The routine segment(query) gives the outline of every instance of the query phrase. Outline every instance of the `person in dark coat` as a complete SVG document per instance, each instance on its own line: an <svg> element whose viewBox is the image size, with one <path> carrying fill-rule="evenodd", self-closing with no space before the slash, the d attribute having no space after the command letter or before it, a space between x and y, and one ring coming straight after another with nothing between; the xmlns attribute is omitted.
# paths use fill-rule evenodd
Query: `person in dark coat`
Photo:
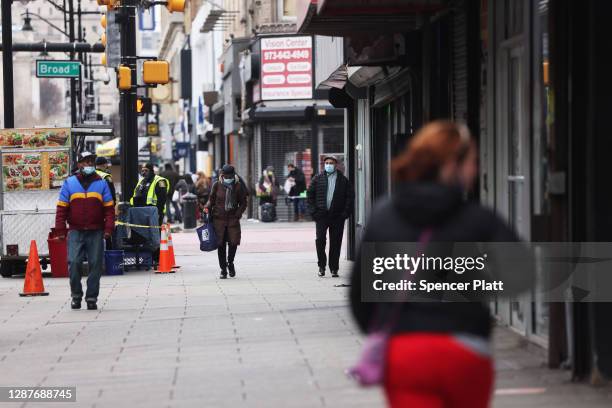
<svg viewBox="0 0 612 408"><path fill-rule="evenodd" d="M306 184L306 179L304 174L302 170L296 167L294 164L290 163L287 166L289 172L287 178L293 182L293 185L290 190L288 194L292 198L294 209L295 221L302 221L305 211L305 207L303 199L297 198L307 189Z"/></svg>
<svg viewBox="0 0 612 408"><path fill-rule="evenodd" d="M208 202L205 206L205 212L211 215L217 239L220 244L218 250L218 257L220 269L220 279L226 279L229 271L229 277L235 277L236 273L234 262L236 253L241 240L241 234L240 219L247 208L248 200L248 189L240 177L237 175L233 166L228 164L223 166L219 180L213 184Z"/></svg>
<svg viewBox="0 0 612 408"><path fill-rule="evenodd" d="M316 246L319 270L318 275L324 277L328 260L325 252L327 231L329 230L329 266L332 277L338 277L339 263L345 220L352 214L354 203L354 191L350 182L337 168L337 159L333 156L327 156L324 161L325 171L313 178L307 193L308 208L312 217L316 223Z"/></svg>
<svg viewBox="0 0 612 408"><path fill-rule="evenodd" d="M166 163L162 172L161 171L159 175L167 179L169 183L169 190L167 196L167 214L170 222L176 221L181 222L182 218L178 206L175 206L172 200L176 186L180 178L178 170L174 170L171 163ZM173 213L171 210L171 206L174 211Z"/></svg>
<svg viewBox="0 0 612 408"><path fill-rule="evenodd" d="M390 407L421 406L442 406L483 408L488 407L493 385L493 365L491 360L489 342L493 321L485 303L479 301L459 303L425 302L381 303L362 301L361 249L352 272L350 295L352 312L362 332L366 333L385 327L391 327L391 336L387 344L384 386ZM392 162L392 174L396 184L391 196L378 202L370 215L363 238L362 247L368 243L389 242L423 242L423 235L428 234L428 243L476 242L512 242L518 240L517 235L494 213L478 204L464 200L466 190L473 186L477 173L477 151L466 127L445 121L436 121L423 127L414 137L406 150Z"/></svg>

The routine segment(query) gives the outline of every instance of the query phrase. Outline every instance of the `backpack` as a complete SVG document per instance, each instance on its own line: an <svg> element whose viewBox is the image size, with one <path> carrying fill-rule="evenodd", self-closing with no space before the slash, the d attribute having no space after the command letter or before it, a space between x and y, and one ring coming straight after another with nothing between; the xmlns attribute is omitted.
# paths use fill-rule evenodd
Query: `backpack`
<svg viewBox="0 0 612 408"><path fill-rule="evenodd" d="M276 221L277 218L275 205L271 203L266 203L261 205L261 221L264 222L272 222Z"/></svg>

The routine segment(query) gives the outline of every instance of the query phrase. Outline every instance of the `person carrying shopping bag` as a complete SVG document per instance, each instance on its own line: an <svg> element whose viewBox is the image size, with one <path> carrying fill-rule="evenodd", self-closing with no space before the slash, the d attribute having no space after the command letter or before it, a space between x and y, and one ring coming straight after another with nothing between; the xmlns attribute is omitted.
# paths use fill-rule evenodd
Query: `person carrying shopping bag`
<svg viewBox="0 0 612 408"><path fill-rule="evenodd" d="M363 302L361 250L353 269L350 296L352 313L361 331L369 335L359 364L352 368L351 373L365 385L382 384L390 407L449 408L485 408L489 406L493 388L494 375L490 341L493 320L485 301L472 301L459 303L443 302L411 302L404 296L401 302ZM378 203L373 210L364 234L362 247L369 243L420 242L420 253L435 243L517 242L519 238L497 215L476 203L464 200L465 193L473 187L477 174L477 149L466 127L449 121L434 121L419 130L408 146L391 164L392 175L396 184L392 194Z"/></svg>
<svg viewBox="0 0 612 408"><path fill-rule="evenodd" d="M240 219L247 208L248 200L248 188L236 173L233 166L227 164L223 166L219 180L213 184L209 198L204 210L208 214L212 215L212 219L218 244L218 257L220 269L220 279L225 279L229 276L235 278L236 272L234 262L238 246L240 245L241 235Z"/></svg>

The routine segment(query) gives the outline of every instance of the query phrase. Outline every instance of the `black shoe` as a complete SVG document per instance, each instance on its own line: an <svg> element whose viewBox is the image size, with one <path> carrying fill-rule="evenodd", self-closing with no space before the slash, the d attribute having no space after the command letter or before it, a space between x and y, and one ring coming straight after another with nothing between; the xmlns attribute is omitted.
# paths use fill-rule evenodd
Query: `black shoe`
<svg viewBox="0 0 612 408"><path fill-rule="evenodd" d="M71 309L81 309L81 299L76 298L72 298L71 305Z"/></svg>
<svg viewBox="0 0 612 408"><path fill-rule="evenodd" d="M318 276L320 277L324 277L325 275L325 268L319 267Z"/></svg>
<svg viewBox="0 0 612 408"><path fill-rule="evenodd" d="M87 309L90 310L97 310L97 305L96 301L87 301Z"/></svg>
<svg viewBox="0 0 612 408"><path fill-rule="evenodd" d="M233 263L229 263L227 267L229 271L229 277L235 277L236 273L236 271Z"/></svg>
<svg viewBox="0 0 612 408"><path fill-rule="evenodd" d="M335 278L339 277L338 272L337 270L331 270L331 276Z"/></svg>
<svg viewBox="0 0 612 408"><path fill-rule="evenodd" d="M225 269L221 269L219 278L222 279L227 279L227 270Z"/></svg>

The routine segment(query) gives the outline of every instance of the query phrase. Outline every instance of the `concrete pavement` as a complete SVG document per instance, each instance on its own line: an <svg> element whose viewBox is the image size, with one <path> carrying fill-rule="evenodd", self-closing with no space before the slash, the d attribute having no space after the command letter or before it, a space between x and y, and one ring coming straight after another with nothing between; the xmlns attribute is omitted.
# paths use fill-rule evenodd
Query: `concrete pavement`
<svg viewBox="0 0 612 408"><path fill-rule="evenodd" d="M350 265L346 261L341 264L341 279L317 278L313 225L308 223L284 224L245 223L242 246L238 249L236 279L219 280L216 253L200 253L194 232L173 235L178 262L182 267L175 274L157 275L147 272L130 272L123 276L103 277L98 311L70 311L67 279L44 279L50 297L18 298L23 281L19 279L0 279L0 386L77 386L77 402L52 405L75 407L370 407L385 406L379 389L361 390L342 373L355 360L361 348L361 340L348 312L346 288L337 286L345 283ZM541 407L610 406L610 391L567 383L567 373L544 370L539 356L523 346L517 337L505 329L497 333L499 344L497 407ZM28 403L27 407L48 405Z"/></svg>

